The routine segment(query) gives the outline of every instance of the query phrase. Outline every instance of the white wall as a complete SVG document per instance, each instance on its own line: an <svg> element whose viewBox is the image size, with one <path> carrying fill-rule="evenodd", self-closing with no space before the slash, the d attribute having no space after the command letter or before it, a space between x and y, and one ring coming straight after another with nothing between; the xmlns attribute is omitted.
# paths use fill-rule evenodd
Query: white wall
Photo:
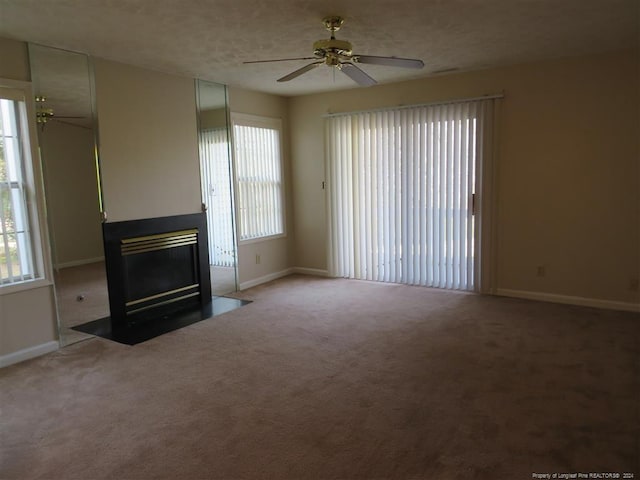
<svg viewBox="0 0 640 480"><path fill-rule="evenodd" d="M290 113L295 214L296 266L326 270L326 227L325 196L320 184L324 178L324 141L323 114L469 97L503 92L498 169L498 212L497 287L503 291L532 292L636 304L640 303L640 295L630 287L638 279L640 267L639 126L639 57L638 50L566 59L429 78L402 83L291 98ZM536 277L538 265L546 266L546 277Z"/></svg>
<svg viewBox="0 0 640 480"><path fill-rule="evenodd" d="M294 234L294 219L292 199L292 189L291 166L289 142L290 134L289 123L288 102L287 98L237 88L229 87L229 108L232 113L241 113L282 119L282 124L285 195L286 223L286 237L240 244L238 250L238 264L239 282L242 286L251 285L253 281L277 275L288 270L293 264L295 243ZM260 263L256 264L256 255L260 255Z"/></svg>

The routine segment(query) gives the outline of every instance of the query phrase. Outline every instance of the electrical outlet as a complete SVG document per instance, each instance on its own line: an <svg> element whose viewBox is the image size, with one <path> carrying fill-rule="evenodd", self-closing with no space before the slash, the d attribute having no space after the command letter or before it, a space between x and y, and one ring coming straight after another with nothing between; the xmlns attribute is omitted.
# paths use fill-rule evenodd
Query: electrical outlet
<svg viewBox="0 0 640 480"><path fill-rule="evenodd" d="M629 282L629 290L632 292L638 292L640 287L640 282L639 278L635 277L632 277Z"/></svg>
<svg viewBox="0 0 640 480"><path fill-rule="evenodd" d="M261 263L261 259L260 254L256 254L256 257L255 258L256 264L260 264Z"/></svg>
<svg viewBox="0 0 640 480"><path fill-rule="evenodd" d="M544 265L539 265L541 266L537 266L536 275L539 277L545 277L546 273L546 269Z"/></svg>

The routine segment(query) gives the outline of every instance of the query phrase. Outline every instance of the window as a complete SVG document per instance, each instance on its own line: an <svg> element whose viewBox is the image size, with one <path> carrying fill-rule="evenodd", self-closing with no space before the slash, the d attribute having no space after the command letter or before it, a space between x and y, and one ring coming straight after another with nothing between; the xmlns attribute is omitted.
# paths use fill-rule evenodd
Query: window
<svg viewBox="0 0 640 480"><path fill-rule="evenodd" d="M284 217L281 142L281 120L243 115L233 115L232 119L234 139L239 227L239 240L243 241L284 234Z"/></svg>
<svg viewBox="0 0 640 480"><path fill-rule="evenodd" d="M25 96L22 90L6 88L0 88L0 287L25 282L37 278L36 263L34 257L34 233L30 216L31 177L31 147L29 141Z"/></svg>

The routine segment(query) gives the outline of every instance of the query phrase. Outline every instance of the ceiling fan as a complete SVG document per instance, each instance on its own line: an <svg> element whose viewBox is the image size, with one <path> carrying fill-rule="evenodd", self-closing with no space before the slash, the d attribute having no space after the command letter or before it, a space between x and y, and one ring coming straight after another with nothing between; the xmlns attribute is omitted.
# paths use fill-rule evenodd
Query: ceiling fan
<svg viewBox="0 0 640 480"><path fill-rule="evenodd" d="M338 69L361 86L370 86L378 83L355 64L367 64L419 69L424 67L423 60L392 57L353 54L351 42L335 39L335 32L339 30L344 22L343 18L339 16L328 16L323 19L323 23L326 29L331 32L331 38L316 41L313 45L315 56L269 60L247 61L244 64L300 60L315 60L315 61L280 78L276 81L281 82L289 81L323 64Z"/></svg>
<svg viewBox="0 0 640 480"><path fill-rule="evenodd" d="M47 97L43 95L35 95L36 109L36 119L37 123L41 125L41 128L44 129L44 125L50 120L67 119L82 119L87 118L82 116L65 116L55 115L53 108L48 107L45 103L47 101Z"/></svg>

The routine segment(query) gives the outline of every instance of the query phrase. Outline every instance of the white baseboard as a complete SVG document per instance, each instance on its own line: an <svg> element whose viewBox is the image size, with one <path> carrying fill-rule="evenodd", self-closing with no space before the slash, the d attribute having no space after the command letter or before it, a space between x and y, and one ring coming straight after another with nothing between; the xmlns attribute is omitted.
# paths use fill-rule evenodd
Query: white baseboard
<svg viewBox="0 0 640 480"><path fill-rule="evenodd" d="M0 368L1 368L34 358L51 352L56 350L60 347L57 341L51 341L38 345L34 346L1 356L0 357Z"/></svg>
<svg viewBox="0 0 640 480"><path fill-rule="evenodd" d="M264 283L296 273L300 274L316 276L327 277L329 276L328 271L326 270L302 267L294 267L263 276L255 279L240 283L239 288L241 290L245 290Z"/></svg>
<svg viewBox="0 0 640 480"><path fill-rule="evenodd" d="M541 301L599 308L617 310L636 312L640 312L640 304L606 300L582 297L553 294L541 292L522 291L507 289L498 289L496 294L502 296L527 299Z"/></svg>
<svg viewBox="0 0 640 480"><path fill-rule="evenodd" d="M284 277L293 273L294 269L293 268L290 268L277 272L272 273L255 279L240 283L239 288L243 290L271 281Z"/></svg>
<svg viewBox="0 0 640 480"><path fill-rule="evenodd" d="M61 263L54 265L55 270L66 268L90 264L104 261L104 256L100 256L102 257L97 257Z"/></svg>
<svg viewBox="0 0 640 480"><path fill-rule="evenodd" d="M326 277L330 276L327 270L317 269L313 268L299 267L293 267L293 273L316 276Z"/></svg>

